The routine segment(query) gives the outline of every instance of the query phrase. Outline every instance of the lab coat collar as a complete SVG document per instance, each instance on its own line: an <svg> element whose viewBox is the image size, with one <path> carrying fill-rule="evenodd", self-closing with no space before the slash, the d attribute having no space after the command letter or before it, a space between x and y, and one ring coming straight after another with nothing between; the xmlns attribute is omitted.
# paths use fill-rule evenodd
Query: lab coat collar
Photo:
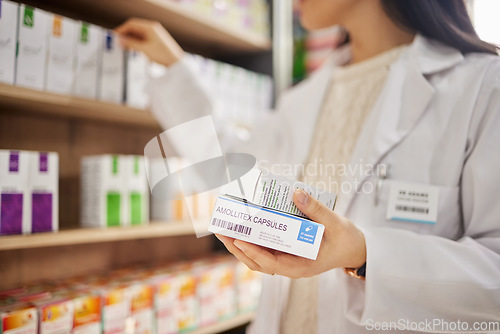
<svg viewBox="0 0 500 334"><path fill-rule="evenodd" d="M385 86L378 100L366 120L351 158L350 165L360 167L354 170L353 174L346 177L343 183L351 185L352 191L343 194L339 198L336 209L340 214L349 215L349 211L356 197L360 194L363 185L371 175L377 176L377 166L391 150L395 148L412 130L424 114L435 90L425 76L450 68L462 61L463 57L459 51L417 34L411 45L391 67Z"/></svg>
<svg viewBox="0 0 500 334"><path fill-rule="evenodd" d="M436 73L454 66L463 60L465 58L460 51L456 49L441 43L435 40L427 38L420 34L417 34L409 48L409 51L411 55L415 60L422 74L426 75Z"/></svg>

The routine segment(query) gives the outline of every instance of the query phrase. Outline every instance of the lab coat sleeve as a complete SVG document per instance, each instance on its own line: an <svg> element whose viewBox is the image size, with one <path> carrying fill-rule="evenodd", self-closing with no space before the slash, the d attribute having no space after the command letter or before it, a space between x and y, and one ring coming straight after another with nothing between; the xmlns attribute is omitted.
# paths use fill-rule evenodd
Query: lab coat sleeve
<svg viewBox="0 0 500 334"><path fill-rule="evenodd" d="M212 116L221 148L223 152L239 152L252 154L259 160L270 162L279 162L285 160L289 150L275 150L285 142L290 142L285 137L291 133L286 131L288 122L281 112L263 112L261 118L257 120L254 127L246 137L238 133L238 128L231 120L218 116L214 111L214 104L211 98L201 85L195 75L189 67L185 60L181 60L168 68L165 74L155 78L151 78L148 88L151 100L151 108L154 115L163 129L167 130L186 122L208 115ZM181 156L190 156L182 145L172 143L177 154Z"/></svg>
<svg viewBox="0 0 500 334"><path fill-rule="evenodd" d="M364 325L379 321L423 322L428 321L457 321L468 322L469 330L478 321L500 321L500 155L497 150L500 140L500 63L496 59L484 81L471 118L461 181L461 202L464 230L464 236L457 241L435 236L418 234L403 230L384 228L364 228L367 248L367 266L364 305L354 305L355 301L350 301L347 310L354 322ZM345 282L349 288L360 287L351 282L352 278L346 277ZM431 329L427 326L424 331Z"/></svg>

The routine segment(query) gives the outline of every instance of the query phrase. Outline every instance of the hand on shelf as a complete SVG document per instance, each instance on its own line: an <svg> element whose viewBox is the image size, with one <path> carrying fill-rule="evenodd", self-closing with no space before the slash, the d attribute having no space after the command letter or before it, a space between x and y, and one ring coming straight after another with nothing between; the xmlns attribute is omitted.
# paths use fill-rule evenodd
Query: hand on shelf
<svg viewBox="0 0 500 334"><path fill-rule="evenodd" d="M115 31L120 37L120 42L124 48L143 52L153 61L168 67L181 59L185 52L170 34L159 22L136 18L133 18L128 20L123 24L116 28Z"/></svg>

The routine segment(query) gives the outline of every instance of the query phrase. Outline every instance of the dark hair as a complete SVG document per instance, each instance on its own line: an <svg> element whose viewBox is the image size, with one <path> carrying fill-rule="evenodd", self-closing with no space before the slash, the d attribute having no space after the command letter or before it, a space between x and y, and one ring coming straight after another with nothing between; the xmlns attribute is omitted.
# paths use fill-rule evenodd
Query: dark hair
<svg viewBox="0 0 500 334"><path fill-rule="evenodd" d="M498 47L484 41L479 38L470 20L464 0L382 0L382 6L387 15L397 24L404 29L418 32L425 36L439 41L460 50L464 54L475 52L497 54Z"/></svg>

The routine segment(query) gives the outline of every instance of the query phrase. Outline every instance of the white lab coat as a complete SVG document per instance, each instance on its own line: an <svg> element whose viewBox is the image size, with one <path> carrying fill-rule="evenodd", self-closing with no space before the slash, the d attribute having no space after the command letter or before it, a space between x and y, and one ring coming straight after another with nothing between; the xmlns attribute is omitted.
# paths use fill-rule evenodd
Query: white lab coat
<svg viewBox="0 0 500 334"><path fill-rule="evenodd" d="M500 61L498 57L482 54L463 55L454 49L418 35L392 66L380 97L365 123L351 160L351 164L375 165L382 163L390 166L389 176L382 184L377 206L374 200L375 192L367 194L357 191L341 195L335 211L348 217L365 233L367 249L367 269L365 282L347 276L338 268L319 275L318 333L359 333L370 332L363 326L377 322L421 322L438 320L469 322L471 327L475 321L500 321ZM276 111L254 130L255 136L248 150L259 158L280 163L301 164L306 159L318 115L332 70L349 59L348 47L334 53L330 60L315 74L283 95ZM212 111L210 103L185 64L181 63L173 66L165 77L156 79L151 86L154 113L165 128ZM437 224L404 223L385 219L390 185L396 181L413 182L439 186L439 208ZM287 297L290 280L286 277L266 276L261 300L251 333L278 333L280 320ZM360 181L359 187L366 183L376 184L377 177L358 174L346 177L346 182ZM222 139L233 144L236 140L225 127L219 130Z"/></svg>

